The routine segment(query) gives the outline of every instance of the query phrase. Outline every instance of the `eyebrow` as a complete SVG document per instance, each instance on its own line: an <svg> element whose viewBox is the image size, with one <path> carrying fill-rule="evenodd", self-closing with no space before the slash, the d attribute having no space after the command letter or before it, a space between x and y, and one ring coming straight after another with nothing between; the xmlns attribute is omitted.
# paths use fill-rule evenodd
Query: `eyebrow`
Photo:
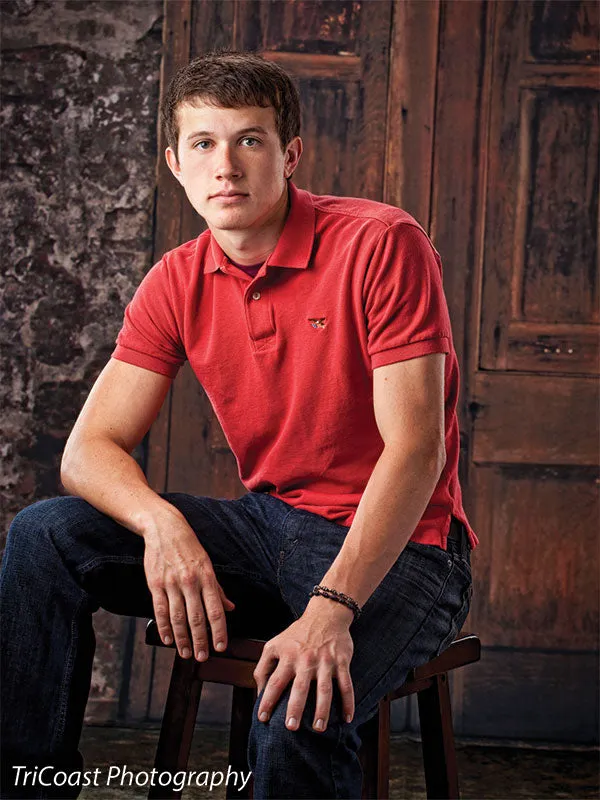
<svg viewBox="0 0 600 800"><path fill-rule="evenodd" d="M260 133L264 135L268 135L269 133L266 129L260 126L252 126L240 130L236 132L236 136L246 135L250 133ZM208 131L196 131L191 133L186 137L186 141L189 141L194 138L203 136L206 137L214 136L214 132Z"/></svg>

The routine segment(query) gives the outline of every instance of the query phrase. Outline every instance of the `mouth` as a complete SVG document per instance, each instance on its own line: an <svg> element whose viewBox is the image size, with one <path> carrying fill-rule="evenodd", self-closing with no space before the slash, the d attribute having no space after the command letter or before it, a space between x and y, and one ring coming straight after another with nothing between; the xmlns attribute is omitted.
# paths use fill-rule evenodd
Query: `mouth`
<svg viewBox="0 0 600 800"><path fill-rule="evenodd" d="M210 196L210 199L223 200L225 201L239 199L248 197L248 195L244 193L240 192L223 192Z"/></svg>

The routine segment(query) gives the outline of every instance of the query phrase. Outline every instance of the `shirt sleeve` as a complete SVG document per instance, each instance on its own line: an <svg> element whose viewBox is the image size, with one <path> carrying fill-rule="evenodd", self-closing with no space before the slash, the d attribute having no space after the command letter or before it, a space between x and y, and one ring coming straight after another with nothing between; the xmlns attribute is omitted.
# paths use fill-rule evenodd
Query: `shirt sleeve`
<svg viewBox="0 0 600 800"><path fill-rule="evenodd" d="M117 345L112 354L113 358L174 378L186 358L185 352L178 329L173 287L170 283L167 262L163 257L146 275L125 311L123 325L117 337Z"/></svg>
<svg viewBox="0 0 600 800"><path fill-rule="evenodd" d="M441 260L425 233L414 224L398 223L389 227L381 236L368 268L364 286L364 300L367 328L367 348L373 368L433 353L449 353L451 345L451 328L447 304L443 289Z"/></svg>

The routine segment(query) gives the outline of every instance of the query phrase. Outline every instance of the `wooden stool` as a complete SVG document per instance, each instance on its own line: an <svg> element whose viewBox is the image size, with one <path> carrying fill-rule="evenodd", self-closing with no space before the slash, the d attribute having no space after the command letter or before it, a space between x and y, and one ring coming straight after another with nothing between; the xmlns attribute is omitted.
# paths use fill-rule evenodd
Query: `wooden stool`
<svg viewBox="0 0 600 800"><path fill-rule="evenodd" d="M362 797L386 800L389 796L389 760L390 704L393 699L417 693L427 797L448 800L459 798L458 779L447 672L480 659L480 641L476 635L465 634L453 642L443 653L410 672L405 683L380 701L378 713L358 729L363 743L360 752L364 775ZM225 652L218 653L211 648L209 660L201 663L192 658L183 660L176 652L154 765L157 772L186 770L195 725L203 681L233 686L229 754L231 770L248 771L246 756L251 719L257 694L253 673L266 642L253 639L231 639ZM146 629L146 644L163 647L155 622L151 620ZM182 793L157 786L150 789L148 798L180 798ZM252 798L251 779L243 792L228 786L226 798Z"/></svg>

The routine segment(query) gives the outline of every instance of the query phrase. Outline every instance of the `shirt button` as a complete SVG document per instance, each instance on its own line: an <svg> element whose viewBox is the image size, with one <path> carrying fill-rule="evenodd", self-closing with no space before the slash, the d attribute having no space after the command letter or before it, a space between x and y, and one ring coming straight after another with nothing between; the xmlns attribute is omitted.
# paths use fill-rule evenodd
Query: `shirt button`
<svg viewBox="0 0 600 800"><path fill-rule="evenodd" d="M260 292L256 291L252 294L252 299L255 300L259 300L261 296Z"/></svg>

